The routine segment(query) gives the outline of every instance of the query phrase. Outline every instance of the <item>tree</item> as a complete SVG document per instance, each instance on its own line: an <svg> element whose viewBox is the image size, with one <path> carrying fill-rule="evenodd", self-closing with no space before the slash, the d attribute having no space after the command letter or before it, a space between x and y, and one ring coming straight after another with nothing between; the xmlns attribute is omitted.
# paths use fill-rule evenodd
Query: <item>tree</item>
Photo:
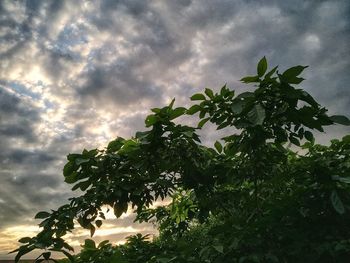
<svg viewBox="0 0 350 263"><path fill-rule="evenodd" d="M349 118L339 115L329 116L326 109L318 104L310 94L295 87L303 81L300 75L306 66L295 66L279 74L277 66L269 71L265 57L258 63L256 75L242 78L242 83L255 84L256 90L237 94L225 85L216 93L210 89L192 96L191 100L195 102L189 109L174 106L175 99L166 107L153 109L145 121L148 130L136 133L132 139L118 138L110 142L106 149L85 150L80 154L69 154L63 172L66 183L74 185L72 190L80 189L84 194L78 197L70 198L69 203L49 212L40 212L34 217L43 221L38 225L43 229L36 237L26 237L19 240L23 245L13 252L17 252L16 262L25 254L35 249L46 249L42 256L42 260L50 257L50 251L59 251L65 254L70 262L348 262L350 251L350 194L350 134L341 140L332 140L330 146L315 145L313 130L324 132L323 126L335 124L350 125ZM72 249L63 239L64 235L74 229L75 222L88 229L93 237L96 227L102 227L105 216L100 208L106 205L112 208L117 218L127 211L130 204L140 222L156 219L160 232L159 237L151 242L140 235L132 236L125 245L113 246L106 241L97 246L92 240L86 240L81 253L75 256L70 255ZM220 129L226 129L227 136L216 141L213 148L202 145L197 130L201 129L209 121ZM199 114L198 127L192 127L176 123L175 119L181 116ZM151 209L152 202L172 196L172 204Z"/></svg>

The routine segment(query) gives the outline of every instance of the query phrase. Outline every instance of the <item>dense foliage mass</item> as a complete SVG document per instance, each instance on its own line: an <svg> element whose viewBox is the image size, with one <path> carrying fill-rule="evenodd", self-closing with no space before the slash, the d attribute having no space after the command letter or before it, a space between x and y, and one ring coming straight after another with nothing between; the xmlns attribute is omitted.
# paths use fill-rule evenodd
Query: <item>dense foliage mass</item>
<svg viewBox="0 0 350 263"><path fill-rule="evenodd" d="M296 65L280 74L276 67L269 71L265 57L258 64L256 75L243 78L241 82L257 84L255 90L235 95L234 91L224 86L217 94L208 88L201 94L195 94L190 98L197 103L188 109L174 106L174 100L166 107L153 109L145 121L148 130L136 133L132 139L118 138L108 144L106 149L85 150L80 154L69 154L63 172L66 183L74 185L72 190L81 189L83 195L69 199L69 203L49 212L39 212L36 216L41 222L42 231L35 237L26 237L19 240L23 244L17 250L16 263L22 255L36 249L46 249L37 262L50 258L50 251L62 251L67 257L64 262L88 263L203 262L350 262L350 134L341 140L332 140L329 146L315 144L312 131L324 132L323 127L337 123L349 126L349 119L340 115L328 116L325 108L320 106L306 91L294 87L302 82L300 75L306 67ZM68 252L73 249L62 238L75 227L76 223L89 230L93 237L96 227L102 227L105 216L100 207L108 205L118 219L131 206L136 214L136 222L147 222L155 220L159 228L159 236L152 240L139 234L128 238L124 245L114 246L106 240L97 246L93 240L86 240L81 253L73 256ZM213 148L202 145L197 130L202 128L209 121L219 129L226 129L227 136L216 141ZM199 126L195 128L173 122L177 117L199 113ZM155 208L150 207L156 201L167 197L173 198L170 204Z"/></svg>

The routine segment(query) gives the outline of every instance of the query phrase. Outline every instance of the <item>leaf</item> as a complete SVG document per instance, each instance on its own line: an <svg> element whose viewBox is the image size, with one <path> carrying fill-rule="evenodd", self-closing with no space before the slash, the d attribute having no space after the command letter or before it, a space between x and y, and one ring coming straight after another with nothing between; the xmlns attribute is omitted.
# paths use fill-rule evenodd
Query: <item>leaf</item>
<svg viewBox="0 0 350 263"><path fill-rule="evenodd" d="M204 95L199 93L196 93L198 94L194 94L193 97L192 95L190 99L193 101L198 100L205 100L206 99Z"/></svg>
<svg viewBox="0 0 350 263"><path fill-rule="evenodd" d="M37 219L44 219L50 216L51 215L50 213L45 211L40 211L42 212L38 212L35 216L34 218Z"/></svg>
<svg viewBox="0 0 350 263"><path fill-rule="evenodd" d="M290 142L294 144L295 145L300 146L300 143L298 139L292 136L289 137Z"/></svg>
<svg viewBox="0 0 350 263"><path fill-rule="evenodd" d="M75 169L75 166L73 162L70 161L66 163L63 169L63 174L65 177L70 175Z"/></svg>
<svg viewBox="0 0 350 263"><path fill-rule="evenodd" d="M200 252L199 251L199 255L202 259L203 255L204 254L210 249L210 246L205 246L207 247L202 248Z"/></svg>
<svg viewBox="0 0 350 263"><path fill-rule="evenodd" d="M334 116L330 116L330 119L335 123L336 123L348 126L350 125L350 121L346 116L340 115L332 115Z"/></svg>
<svg viewBox="0 0 350 263"><path fill-rule="evenodd" d="M227 93L228 94L230 92L228 88L226 87L226 83L220 90L220 95L225 97Z"/></svg>
<svg viewBox="0 0 350 263"><path fill-rule="evenodd" d="M265 110L260 104L256 104L250 112L248 112L248 120L254 125L262 125L265 119Z"/></svg>
<svg viewBox="0 0 350 263"><path fill-rule="evenodd" d="M330 197L331 198L331 202L333 206L334 209L340 214L344 214L345 210L344 206L337 192L335 191L337 190L333 190Z"/></svg>
<svg viewBox="0 0 350 263"><path fill-rule="evenodd" d="M350 145L350 135L347 135L343 137L342 140L343 142L348 144L349 143Z"/></svg>
<svg viewBox="0 0 350 263"><path fill-rule="evenodd" d="M105 240L101 242L100 242L98 246L98 248L102 248L104 246L109 243L109 240Z"/></svg>
<svg viewBox="0 0 350 263"><path fill-rule="evenodd" d="M220 124L217 128L217 130L223 129L224 128L230 125L231 123L228 121L224 121L224 122Z"/></svg>
<svg viewBox="0 0 350 263"><path fill-rule="evenodd" d="M205 94L211 99L215 98L214 97L214 94L212 90L208 88L205 89Z"/></svg>
<svg viewBox="0 0 350 263"><path fill-rule="evenodd" d="M84 246L84 248L90 248L94 249L96 248L96 244L94 240L90 239L85 239Z"/></svg>
<svg viewBox="0 0 350 263"><path fill-rule="evenodd" d="M265 79L270 79L273 74L274 74L278 67L277 65L276 67L275 67L265 75Z"/></svg>
<svg viewBox="0 0 350 263"><path fill-rule="evenodd" d="M15 258L15 263L18 263L21 257L26 254L32 251L33 249L34 251L34 247L29 248L25 246L21 246Z"/></svg>
<svg viewBox="0 0 350 263"><path fill-rule="evenodd" d="M218 141L217 140L214 144L215 147L218 152L221 153L223 148L220 142Z"/></svg>
<svg viewBox="0 0 350 263"><path fill-rule="evenodd" d="M305 66L297 65L299 66L292 67L288 69L284 72L283 71L282 77L287 81L292 80L302 73L303 70L309 66Z"/></svg>
<svg viewBox="0 0 350 263"><path fill-rule="evenodd" d="M33 239L29 237L24 237L20 239L19 238L18 242L23 243L28 243Z"/></svg>
<svg viewBox="0 0 350 263"><path fill-rule="evenodd" d="M121 137L119 137L109 143L107 147L107 149L109 152L113 152L118 151L123 145L123 141L124 143L125 139Z"/></svg>
<svg viewBox="0 0 350 263"><path fill-rule="evenodd" d="M94 234L96 229L94 226L95 225L90 224L89 227L90 231L90 235L92 238Z"/></svg>
<svg viewBox="0 0 350 263"><path fill-rule="evenodd" d="M242 92L244 93L240 93L235 99L240 99L244 98L242 99L248 98L252 98L254 97L254 93L252 92Z"/></svg>
<svg viewBox="0 0 350 263"><path fill-rule="evenodd" d="M206 122L211 118L209 117L206 118L201 120L198 124L198 128L202 128Z"/></svg>
<svg viewBox="0 0 350 263"><path fill-rule="evenodd" d="M212 247L218 252L222 254L223 252L223 246L221 245L216 245Z"/></svg>
<svg viewBox="0 0 350 263"><path fill-rule="evenodd" d="M161 111L161 109L159 108L152 108L151 111L155 113L160 113Z"/></svg>
<svg viewBox="0 0 350 263"><path fill-rule="evenodd" d="M85 191L91 184L90 180L88 180L86 181L80 182L73 187L72 190L77 190L75 189L79 188L83 191Z"/></svg>
<svg viewBox="0 0 350 263"><path fill-rule="evenodd" d="M247 103L243 100L236 99L232 102L231 107L231 109L233 113L237 115L241 114L246 104Z"/></svg>
<svg viewBox="0 0 350 263"><path fill-rule="evenodd" d="M65 242L63 243L63 247L71 251L74 251L74 248Z"/></svg>
<svg viewBox="0 0 350 263"><path fill-rule="evenodd" d="M303 78L294 77L289 79L288 78L288 83L291 84L299 84L304 80L306 79Z"/></svg>
<svg viewBox="0 0 350 263"><path fill-rule="evenodd" d="M203 117L207 114L206 110L202 109L200 112L199 117L200 119L205 118Z"/></svg>
<svg viewBox="0 0 350 263"><path fill-rule="evenodd" d="M304 134L305 137L308 141L313 142L314 141L314 137L312 133L309 131L305 131Z"/></svg>
<svg viewBox="0 0 350 263"><path fill-rule="evenodd" d="M100 228L102 225L102 221L100 220L96 220L95 222L97 227Z"/></svg>
<svg viewBox="0 0 350 263"><path fill-rule="evenodd" d="M122 202L118 203L119 202L115 203L114 208L114 213L117 218L118 218L125 212L127 212L128 206L127 202Z"/></svg>
<svg viewBox="0 0 350 263"><path fill-rule="evenodd" d="M186 112L186 108L182 107L179 107L175 109L170 113L170 120L172 120L182 115Z"/></svg>
<svg viewBox="0 0 350 263"><path fill-rule="evenodd" d="M66 176L64 181L69 184L75 183L77 180L77 172L73 172L71 175L67 176Z"/></svg>
<svg viewBox="0 0 350 263"><path fill-rule="evenodd" d="M49 260L51 256L51 252L45 252L42 254L45 260Z"/></svg>
<svg viewBox="0 0 350 263"><path fill-rule="evenodd" d="M145 121L146 127L149 127L153 125L158 121L158 117L154 115L150 115L146 117Z"/></svg>
<svg viewBox="0 0 350 263"><path fill-rule="evenodd" d="M175 101L175 99L174 97L168 107L169 107L171 110L173 106Z"/></svg>
<svg viewBox="0 0 350 263"><path fill-rule="evenodd" d="M78 166L82 164L90 161L90 159L77 158L75 161L75 164L78 165Z"/></svg>
<svg viewBox="0 0 350 263"><path fill-rule="evenodd" d="M259 82L259 76L247 76L243 78L240 80L240 81L244 83L248 83Z"/></svg>
<svg viewBox="0 0 350 263"><path fill-rule="evenodd" d="M198 105L194 105L192 106L188 109L186 113L189 115L192 115L196 113L201 110L201 107Z"/></svg>
<svg viewBox="0 0 350 263"><path fill-rule="evenodd" d="M259 77L262 77L265 73L267 69L268 65L267 66L267 61L265 57L265 55L259 62L257 66L257 72Z"/></svg>

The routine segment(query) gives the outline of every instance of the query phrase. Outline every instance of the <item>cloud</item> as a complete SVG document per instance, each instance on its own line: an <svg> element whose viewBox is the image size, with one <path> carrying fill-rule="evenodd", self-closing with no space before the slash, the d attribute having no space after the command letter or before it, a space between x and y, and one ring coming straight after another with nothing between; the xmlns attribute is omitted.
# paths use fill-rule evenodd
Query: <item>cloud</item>
<svg viewBox="0 0 350 263"><path fill-rule="evenodd" d="M150 108L163 106L176 96L176 105L189 105L188 96L207 87L217 90L224 84L240 92L247 88L238 81L244 75L254 74L257 61L265 55L271 66L279 65L282 70L298 64L311 66L305 71L304 88L329 109L330 114L350 114L349 72L350 68L350 16L350 3L344 0L328 1L218 1L214 0L148 1L105 0L95 1L26 1L0 1L0 174L2 181L0 185L0 231L10 231L10 227L36 225L31 218L38 211L57 207L73 195L68 186L63 183L62 170L68 152L78 152L85 148L103 147L116 136L130 137L138 130L144 130L144 119ZM317 134L318 140L326 143L331 137L340 137L350 132L349 128L337 126L329 129L327 134ZM213 126L202 133L203 141L209 146L217 137ZM133 223L131 217L121 221L109 222L111 226L128 227ZM123 239L123 234L115 233L110 238ZM13 241L14 237L6 235L0 241L6 238Z"/></svg>

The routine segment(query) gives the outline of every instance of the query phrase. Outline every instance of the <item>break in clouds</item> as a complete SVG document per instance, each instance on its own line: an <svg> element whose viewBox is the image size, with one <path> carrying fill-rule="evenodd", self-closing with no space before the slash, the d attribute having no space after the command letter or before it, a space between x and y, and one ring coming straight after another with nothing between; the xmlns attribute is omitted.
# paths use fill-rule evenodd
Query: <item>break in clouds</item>
<svg viewBox="0 0 350 263"><path fill-rule="evenodd" d="M36 231L36 222L32 219L37 211L59 207L73 194L65 183L61 172L67 153L89 148L104 147L108 141L118 136L130 137L138 130L144 130L144 119L150 108L165 105L175 96L177 105L189 105L189 96L207 87L218 89L225 84L241 92L245 86L238 81L242 76L254 73L256 62L265 55L271 66L279 65L281 69L299 64L311 66L305 72L304 88L332 113L350 115L350 16L350 3L346 1L204 1L197 0L161 1L117 1L113 0L89 1L4 1L0 3L0 177L0 248L2 255L16 245L16 240L25 233L23 229ZM122 220L109 220L109 232L100 232L104 239L121 240L127 235L136 231L151 232L153 227L132 225L132 217L127 217ZM337 126L318 136L319 141L325 143L332 137L340 137L350 132L349 128ZM203 140L210 145L214 137L208 129L203 135ZM77 245L86 233L80 233L70 240Z"/></svg>

